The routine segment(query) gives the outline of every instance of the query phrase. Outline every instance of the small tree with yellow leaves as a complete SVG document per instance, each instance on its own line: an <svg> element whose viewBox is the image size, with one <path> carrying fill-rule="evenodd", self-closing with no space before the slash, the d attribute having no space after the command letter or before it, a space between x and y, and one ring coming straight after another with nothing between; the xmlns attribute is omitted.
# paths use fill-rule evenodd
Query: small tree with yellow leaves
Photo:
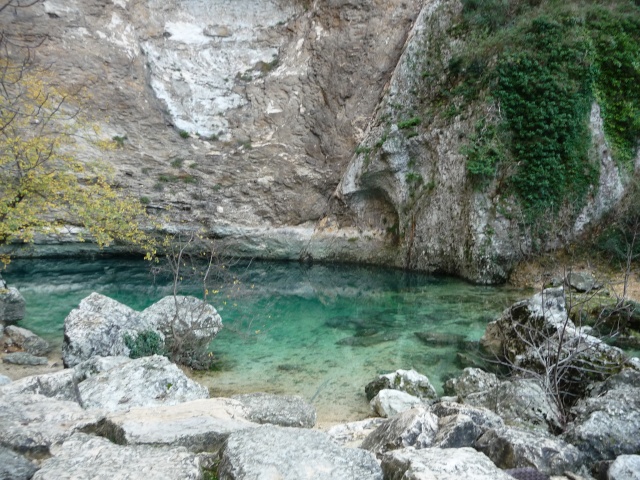
<svg viewBox="0 0 640 480"><path fill-rule="evenodd" d="M140 221L145 217L145 210L139 201L123 196L110 185L110 172L104 163L78 160L79 143L87 141L100 148L116 147L113 141L100 141L96 131L83 122L75 95L55 83L46 69L38 68L33 61L33 45L20 45L2 32L0 36L0 244L17 241L32 241L35 233L52 233L66 225L82 226L94 242L102 247L117 241L139 247L149 253L153 251L149 237L141 230Z"/></svg>

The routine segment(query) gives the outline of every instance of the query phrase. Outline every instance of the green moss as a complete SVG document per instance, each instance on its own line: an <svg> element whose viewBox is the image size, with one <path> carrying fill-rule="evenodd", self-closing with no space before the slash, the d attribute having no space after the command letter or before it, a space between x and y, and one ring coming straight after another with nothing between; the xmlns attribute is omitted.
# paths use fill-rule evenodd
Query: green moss
<svg viewBox="0 0 640 480"><path fill-rule="evenodd" d="M418 117L414 117L407 120L398 122L397 126L398 126L399 129L406 129L420 125L421 121L422 120Z"/></svg>
<svg viewBox="0 0 640 480"><path fill-rule="evenodd" d="M591 140L589 121L592 102L600 103L606 136L615 160L631 169L640 136L640 10L637 2L629 0L613 0L604 4L596 0L463 0L463 12L459 22L451 28L449 34L457 37L453 55L447 58L432 47L425 48L423 101L444 120L450 122L453 117L482 108L490 113L462 151L467 157L467 171L476 188L485 188L493 178L500 178L501 194L514 195L529 221L546 212L557 212L562 205L572 205L577 210L597 181L599 163L588 155Z"/></svg>
<svg viewBox="0 0 640 480"><path fill-rule="evenodd" d="M123 336L123 340L127 348L130 350L129 357L133 359L154 355L164 355L164 345L162 339L158 333L151 330L145 331L139 332L135 338L126 333Z"/></svg>

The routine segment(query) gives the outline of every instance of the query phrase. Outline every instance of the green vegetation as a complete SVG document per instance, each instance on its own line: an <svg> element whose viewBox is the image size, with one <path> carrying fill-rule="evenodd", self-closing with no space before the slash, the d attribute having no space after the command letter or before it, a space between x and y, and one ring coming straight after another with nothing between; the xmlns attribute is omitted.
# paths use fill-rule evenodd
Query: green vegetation
<svg viewBox="0 0 640 480"><path fill-rule="evenodd" d="M126 333L122 337L126 347L130 350L129 357L133 359L154 355L164 355L164 342L158 333L152 330L140 332L134 337Z"/></svg>
<svg viewBox="0 0 640 480"><path fill-rule="evenodd" d="M184 139L189 138L190 136L189 132L185 130L180 130L179 133L180 137Z"/></svg>
<svg viewBox="0 0 640 480"><path fill-rule="evenodd" d="M172 159L171 166L174 168L180 168L183 166L184 160L181 158L177 158L173 160Z"/></svg>
<svg viewBox="0 0 640 480"><path fill-rule="evenodd" d="M146 205L150 204L150 200L149 197L145 196L141 196L143 197L140 197L140 203L144 205Z"/></svg>
<svg viewBox="0 0 640 480"><path fill-rule="evenodd" d="M592 103L597 101L601 107L606 137L618 164L630 170L640 134L640 6L632 0L614 0L606 3L595 0L463 0L463 14L460 22L450 30L462 45L445 65L429 62L422 76L429 85L438 77L438 68L446 68L446 74L430 97L432 106L439 107L443 119L474 111L480 104L489 114L478 125L468 144L461 152L467 156L467 170L476 188L484 188L496 177L503 194L516 196L528 222L545 212L558 212L564 204L579 208L590 190L597 183L599 162L589 156L590 142L589 119Z"/></svg>
<svg viewBox="0 0 640 480"><path fill-rule="evenodd" d="M127 140L127 136L126 135L122 136L117 136L117 135L112 138L112 139L115 144L117 148L123 148L124 146L125 141Z"/></svg>
<svg viewBox="0 0 640 480"><path fill-rule="evenodd" d="M400 121L397 125L399 129L406 129L420 125L421 121L422 120L418 117L413 117L409 119L404 121Z"/></svg>

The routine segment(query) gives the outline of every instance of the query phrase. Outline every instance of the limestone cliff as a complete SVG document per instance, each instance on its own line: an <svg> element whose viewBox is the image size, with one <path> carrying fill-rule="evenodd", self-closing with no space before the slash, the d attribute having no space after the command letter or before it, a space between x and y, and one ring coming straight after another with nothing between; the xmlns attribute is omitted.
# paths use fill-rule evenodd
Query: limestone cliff
<svg viewBox="0 0 640 480"><path fill-rule="evenodd" d="M478 118L492 114L478 106L470 114L446 117L438 113L418 127L410 122L425 60L444 72L458 41L450 32L460 18L462 4L455 0L46 0L29 8L8 10L0 15L0 28L25 37L46 34L48 40L36 49L37 60L48 67L51 74L71 86L84 87L90 94L89 113L100 124L103 137L118 139L121 148L105 153L86 148L86 158L102 156L114 167L119 186L141 199L170 232L200 227L239 255L278 259L307 258L375 263L456 274L481 282L501 281L528 241L507 213L513 206L490 188L479 192L470 185L461 148ZM574 232L605 211L623 194L620 175L603 146L601 179L607 186L594 190ZM597 104L593 107L594 138L604 145Z"/></svg>

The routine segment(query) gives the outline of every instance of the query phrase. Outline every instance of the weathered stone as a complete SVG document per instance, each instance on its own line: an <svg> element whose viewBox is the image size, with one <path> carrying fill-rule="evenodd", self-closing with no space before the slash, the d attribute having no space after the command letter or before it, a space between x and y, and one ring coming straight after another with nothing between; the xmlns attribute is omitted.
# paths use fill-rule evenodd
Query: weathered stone
<svg viewBox="0 0 640 480"><path fill-rule="evenodd" d="M96 426L94 433L104 436L116 443L125 445L142 444L155 445L182 446L193 452L217 452L231 433L240 430L258 426L247 419L247 411L241 403L235 400L223 398L213 398L185 402L174 405L168 405L140 408L132 408L125 412L110 414Z"/></svg>
<svg viewBox="0 0 640 480"><path fill-rule="evenodd" d="M10 324L15 323L23 319L25 314L25 301L18 289L11 287L6 288L6 283L4 288L0 288L0 323Z"/></svg>
<svg viewBox="0 0 640 480"><path fill-rule="evenodd" d="M316 422L316 412L314 407L298 396L292 396L278 395L259 392L256 393L237 395L232 398L240 402L247 410L248 414L247 418L254 422L262 424L269 424L292 427L312 428Z"/></svg>
<svg viewBox="0 0 640 480"><path fill-rule="evenodd" d="M5 333L12 341L14 345L30 354L37 356L43 356L49 351L50 347L48 343L43 339L29 330L12 325L5 328Z"/></svg>
<svg viewBox="0 0 640 480"><path fill-rule="evenodd" d="M628 359L622 350L608 345L599 339L587 334L584 329L576 327L569 318L565 303L564 290L560 288L550 288L512 306L504 311L500 319L488 324L481 342L488 351L516 370L544 376L553 371L556 364L572 374L560 375L558 389L580 397L591 382L603 380L612 374L618 372L628 364ZM548 378L546 382L553 382L553 378Z"/></svg>
<svg viewBox="0 0 640 480"><path fill-rule="evenodd" d="M129 307L103 295L94 292L82 300L77 308L71 311L64 321L64 341L62 349L64 366L71 367L94 356L129 356L129 350L125 344L123 336L127 334L135 337L138 332L154 330L154 326L151 322Z"/></svg>
<svg viewBox="0 0 640 480"><path fill-rule="evenodd" d="M596 280L592 274L588 272L570 272L566 277L567 284L577 291L580 292L588 292L602 288L602 284Z"/></svg>
<svg viewBox="0 0 640 480"><path fill-rule="evenodd" d="M616 459L609 468L607 474L607 480L640 480L640 455L620 455Z"/></svg>
<svg viewBox="0 0 640 480"><path fill-rule="evenodd" d="M378 455L387 451L411 446L418 449L432 446L436 436L438 428L438 419L433 413L422 407L403 412L388 420L366 437L362 444L361 448L368 450Z"/></svg>
<svg viewBox="0 0 640 480"><path fill-rule="evenodd" d="M399 390L385 389L379 391L377 395L370 402L371 407L375 413L382 417L391 417L397 414L415 407L423 405L423 403L419 398Z"/></svg>
<svg viewBox="0 0 640 480"><path fill-rule="evenodd" d="M547 475L560 475L567 471L576 471L583 466L586 460L581 452L575 447L559 439L538 432L512 428L492 429L483 434L476 442L475 448L484 453L499 467L504 469L526 467L534 467Z"/></svg>
<svg viewBox="0 0 640 480"><path fill-rule="evenodd" d="M78 398L74 384L74 377L75 373L72 368L52 373L25 377L17 380L5 386L0 388L5 394L37 394L56 399L70 401L78 402Z"/></svg>
<svg viewBox="0 0 640 480"><path fill-rule="evenodd" d="M65 440L76 431L97 423L101 418L100 412L89 412L82 409L77 403L53 399L35 394L4 394L0 389L0 444L13 450L21 452L34 457L41 457L51 454L51 446Z"/></svg>
<svg viewBox="0 0 640 480"><path fill-rule="evenodd" d="M0 386L3 386L8 384L12 382L12 381L9 377L0 374Z"/></svg>
<svg viewBox="0 0 640 480"><path fill-rule="evenodd" d="M464 399L466 404L491 410L500 416L507 424L546 431L550 428L555 431L560 430L562 425L561 416L556 406L551 400L548 394L539 384L532 380L518 379L510 381L504 381L487 391L470 394Z"/></svg>
<svg viewBox="0 0 640 480"><path fill-rule="evenodd" d="M487 391L497 386L500 382L495 374L489 373L477 368L465 368L461 374L457 378L452 378L446 381L444 387L445 393L458 396L463 398L472 393Z"/></svg>
<svg viewBox="0 0 640 480"><path fill-rule="evenodd" d="M168 344L179 345L179 350L196 350L204 348L213 340L222 327L222 320L214 307L196 297L177 295L163 298L146 309L139 315L163 334Z"/></svg>
<svg viewBox="0 0 640 480"><path fill-rule="evenodd" d="M392 389L402 391L424 400L437 399L437 393L427 377L413 370L398 370L390 374L381 375L375 380L366 385L365 390L367 400L371 401L382 389Z"/></svg>
<svg viewBox="0 0 640 480"><path fill-rule="evenodd" d="M439 418L437 435L434 441L434 446L441 448L452 448L473 447L476 441L484 432L482 428L474 422L472 418L463 414L459 414L446 417Z"/></svg>
<svg viewBox="0 0 640 480"><path fill-rule="evenodd" d="M572 408L571 413L574 418L567 427L564 436L565 440L575 445L584 452L590 461L603 460L612 460L618 456L626 454L635 454L640 451L640 382L640 373L632 370L626 370L619 374L611 377L592 391L592 396L579 400L576 405Z"/></svg>
<svg viewBox="0 0 640 480"><path fill-rule="evenodd" d="M470 448L456 448L450 449L430 448L419 450L411 448L405 448L387 453L382 456L382 467L386 480L459 480L463 479L484 480L514 480L510 476L496 467L485 455Z"/></svg>
<svg viewBox="0 0 640 480"><path fill-rule="evenodd" d="M277 478L283 480L318 480L322 479L343 480L363 479L382 480L382 472L373 455L363 450L340 447L325 434L314 430L266 425L257 428L236 432L230 435L222 452L219 470L219 477L230 480L256 480L268 478Z"/></svg>
<svg viewBox="0 0 640 480"><path fill-rule="evenodd" d="M377 428L385 422L385 420L381 418L370 418L361 421L351 422L343 424L339 424L332 427L327 431L327 434L340 444L353 448L358 448L364 439Z"/></svg>
<svg viewBox="0 0 640 480"><path fill-rule="evenodd" d="M455 334L449 334L434 332L414 332L417 338L427 345L434 346L438 346L459 345L463 343L466 339L465 335Z"/></svg>
<svg viewBox="0 0 640 480"><path fill-rule="evenodd" d="M3 359L2 359L4 363L19 365L29 365L27 366L45 365L48 363L48 359L45 357L35 356L31 354L24 352L12 352L4 355Z"/></svg>
<svg viewBox="0 0 640 480"><path fill-rule="evenodd" d="M157 405L172 405L186 401L209 398L208 389L190 379L174 364L164 357L158 356L140 358L124 363L84 380L77 386L85 408L103 408L113 411L124 410L133 407L143 407Z"/></svg>
<svg viewBox="0 0 640 480"><path fill-rule="evenodd" d="M103 438L77 433L65 441L55 452L55 456L43 462L40 469L34 475L33 480L57 480L63 478L83 478L102 479L147 478L157 480L200 480L202 476L199 461L196 455L181 447L118 446Z"/></svg>
<svg viewBox="0 0 640 480"><path fill-rule="evenodd" d="M474 407L469 405L452 402L446 402L442 401L435 404L431 407L431 411L441 419L451 416L459 415L463 415L469 418L484 431L493 428L500 428L504 426L502 418L492 411L486 408Z"/></svg>
<svg viewBox="0 0 640 480"><path fill-rule="evenodd" d="M512 477L518 480L551 480L549 476L539 471L535 468L531 467L526 467L522 468L508 469L504 471ZM576 477L572 475L571 480L581 480L581 478L573 478ZM562 476L560 479L565 479L566 477ZM554 480L558 479L558 477L554 477Z"/></svg>
<svg viewBox="0 0 640 480"><path fill-rule="evenodd" d="M37 467L31 462L22 456L4 447L0 446L0 480L30 480L37 469Z"/></svg>
<svg viewBox="0 0 640 480"><path fill-rule="evenodd" d="M60 400L64 400L78 402L82 401L77 384L92 376L121 364L132 361L127 357L94 357L77 365L76 367L52 373L32 376L21 378L2 388L5 393L33 393Z"/></svg>

